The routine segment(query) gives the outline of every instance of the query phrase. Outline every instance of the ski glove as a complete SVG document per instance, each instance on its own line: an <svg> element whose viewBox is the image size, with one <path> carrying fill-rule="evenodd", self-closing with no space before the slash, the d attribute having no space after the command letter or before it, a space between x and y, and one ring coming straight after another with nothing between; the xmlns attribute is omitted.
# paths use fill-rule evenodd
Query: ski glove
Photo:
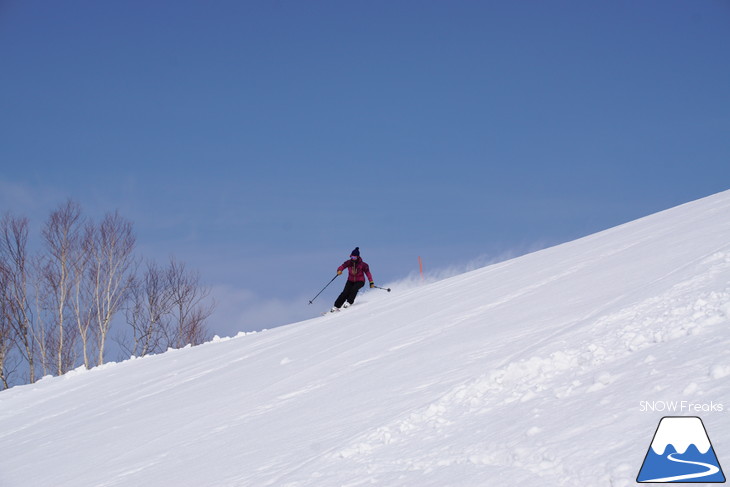
<svg viewBox="0 0 730 487"><path fill-rule="evenodd" d="M370 284L370 288L374 288L375 286L373 281L371 281Z"/></svg>
<svg viewBox="0 0 730 487"><path fill-rule="evenodd" d="M342 271L340 270L338 270L337 273L338 276L342 274Z"/></svg>

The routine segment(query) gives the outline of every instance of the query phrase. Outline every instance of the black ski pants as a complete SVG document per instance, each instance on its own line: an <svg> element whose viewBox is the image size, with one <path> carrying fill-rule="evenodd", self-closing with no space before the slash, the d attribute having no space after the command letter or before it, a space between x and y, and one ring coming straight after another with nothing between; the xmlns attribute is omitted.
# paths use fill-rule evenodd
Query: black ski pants
<svg viewBox="0 0 730 487"><path fill-rule="evenodd" d="M334 304L335 307L340 308L344 303L346 301L351 304L353 304L359 290L364 286L365 282L363 281L359 281L355 282L351 281L347 281L343 290L336 300Z"/></svg>

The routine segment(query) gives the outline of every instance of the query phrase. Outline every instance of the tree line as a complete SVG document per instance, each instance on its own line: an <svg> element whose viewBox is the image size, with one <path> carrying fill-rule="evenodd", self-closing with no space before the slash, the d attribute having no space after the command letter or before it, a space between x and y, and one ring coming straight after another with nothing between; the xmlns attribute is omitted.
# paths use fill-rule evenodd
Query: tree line
<svg viewBox="0 0 730 487"><path fill-rule="evenodd" d="M117 212L108 213L98 221L85 217L79 204L70 199L51 212L42 227L39 244L32 253L29 249L29 219L7 213L0 221L0 390L24 383L33 383L44 375L61 375L81 365L90 368L104 363L110 340L114 340L123 355L140 356L202 343L209 337L206 322L215 308L208 291L201 283L199 275L174 258L163 264L143 260L135 254L136 239L132 223Z"/></svg>

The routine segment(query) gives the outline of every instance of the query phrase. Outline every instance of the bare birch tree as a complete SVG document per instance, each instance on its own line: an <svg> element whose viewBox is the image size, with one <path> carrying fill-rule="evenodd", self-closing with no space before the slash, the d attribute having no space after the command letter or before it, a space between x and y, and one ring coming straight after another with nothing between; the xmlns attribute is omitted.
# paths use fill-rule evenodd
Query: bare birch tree
<svg viewBox="0 0 730 487"><path fill-rule="evenodd" d="M11 314L9 309L10 303L9 298L9 278L10 272L4 264L2 259L0 259L0 381L3 389L9 388L11 371L9 370L8 363L11 352L15 345L15 334L10 324L10 318Z"/></svg>
<svg viewBox="0 0 730 487"><path fill-rule="evenodd" d="M93 256L94 236L96 229L93 223L87 223L81 240L81 255L74 261L73 276L73 283L71 291L71 305L81 345L84 365L88 370L92 365L91 357L95 349L95 329L93 325L95 321L94 288L90 269Z"/></svg>
<svg viewBox="0 0 730 487"><path fill-rule="evenodd" d="M164 271L154 262L148 262L144 273L136 279L130 289L130 304L127 310L127 322L130 326L132 335L130 344L124 341L120 344L125 351L134 356L143 356L164 351L171 319L172 297L167 284Z"/></svg>
<svg viewBox="0 0 730 487"><path fill-rule="evenodd" d="M43 275L44 258L39 255L34 258L32 262L33 271L31 275L34 291L33 296L33 300L35 312L35 322L33 335L35 351L36 363L41 372L41 376L51 375L53 367L51 355L50 342L46 337L48 330L52 330L52 320L47 319L50 299L42 293L45 286Z"/></svg>
<svg viewBox="0 0 730 487"><path fill-rule="evenodd" d="M7 325L14 336L14 340L17 347L28 367L28 379L30 383L34 383L36 379L35 350L36 337L34 331L34 322L29 294L29 284L31 268L27 253L28 231L29 223L27 218L19 218L13 217L8 214L0 222L0 261L4 268L5 279L4 290L2 294L4 313Z"/></svg>
<svg viewBox="0 0 730 487"><path fill-rule="evenodd" d="M188 344L193 345L201 344L205 341L207 334L204 324L206 319L212 314L215 304L205 302L211 292L201 285L199 273L187 270L184 263L180 263L176 259L171 258L167 273L167 279L172 301L172 310L175 327L170 330L172 334L167 338L173 348L182 348Z"/></svg>
<svg viewBox="0 0 730 487"><path fill-rule="evenodd" d="M46 253L39 260L41 304L41 308L46 312L47 318L42 338L45 350L53 355L44 357L48 364L53 364L56 373L60 375L73 368L75 360L75 347L78 334L76 328L67 319L70 304L69 300L74 280L73 272L81 255L81 235L82 223L80 206L71 199L52 212L43 229L42 234Z"/></svg>
<svg viewBox="0 0 730 487"><path fill-rule="evenodd" d="M132 269L134 261L132 254L135 244L135 239L132 228L132 224L115 212L106 215L94 232L91 241L92 262L91 267L91 277L93 285L94 315L96 322L96 329L98 356L97 365L103 364L106 340L111 326L114 315L118 312L127 296L128 291L132 281Z"/></svg>
<svg viewBox="0 0 730 487"><path fill-rule="evenodd" d="M131 303L127 313L127 321L131 328L132 338L123 341L122 348L129 353L136 356L163 352L169 348L181 348L189 344L196 345L204 342L209 337L205 323L214 310L214 303L208 300L209 290L201 285L199 274L187 270L185 265L172 258L167 267L161 268L153 263L148 263L144 274L136 281L131 294Z"/></svg>

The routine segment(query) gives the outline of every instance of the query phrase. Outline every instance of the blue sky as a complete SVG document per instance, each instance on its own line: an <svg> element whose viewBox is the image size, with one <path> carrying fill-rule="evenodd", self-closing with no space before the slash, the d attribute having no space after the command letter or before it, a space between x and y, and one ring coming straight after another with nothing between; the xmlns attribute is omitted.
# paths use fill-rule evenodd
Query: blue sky
<svg viewBox="0 0 730 487"><path fill-rule="evenodd" d="M27 215L39 226L50 210L68 197L78 200L90 216L117 209L135 224L141 254L163 261L170 253L199 270L216 295L218 310L210 325L220 335L290 322L321 312L306 303L331 277L353 247L360 246L379 284L415 273L420 255L428 271L513 255L580 237L660 210L730 188L730 2L724 1L370 1L127 1L123 2L4 0L0 10L0 210ZM335 283L320 298L319 307L327 309L343 283Z"/></svg>

